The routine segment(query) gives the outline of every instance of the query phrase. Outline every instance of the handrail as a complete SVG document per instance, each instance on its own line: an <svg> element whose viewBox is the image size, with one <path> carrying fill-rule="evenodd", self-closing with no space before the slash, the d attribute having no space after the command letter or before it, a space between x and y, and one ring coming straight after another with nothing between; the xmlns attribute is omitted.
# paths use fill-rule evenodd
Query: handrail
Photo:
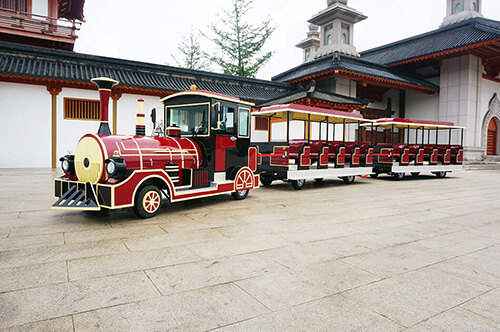
<svg viewBox="0 0 500 332"><path fill-rule="evenodd" d="M17 30L40 33L47 35L52 35L57 37L76 38L76 31L80 30L81 22L77 22L74 20L70 20L62 18L58 18L41 15L8 9L6 8L0 8L0 26L2 26Z"/></svg>

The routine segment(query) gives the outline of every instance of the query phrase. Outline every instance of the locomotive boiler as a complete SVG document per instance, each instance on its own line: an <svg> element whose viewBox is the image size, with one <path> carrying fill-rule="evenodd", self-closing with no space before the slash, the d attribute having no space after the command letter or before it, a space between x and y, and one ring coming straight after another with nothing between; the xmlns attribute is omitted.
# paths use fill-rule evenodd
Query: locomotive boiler
<svg viewBox="0 0 500 332"><path fill-rule="evenodd" d="M166 127L152 136L145 136L143 100L139 98L139 108L135 135L111 135L108 122L108 108L111 88L119 82L108 78L91 79L99 88L101 110L101 122L97 134L85 134L78 143L74 155L66 155L60 159L64 175L55 179L54 192L58 199L52 209L89 210L114 209L132 207L137 216L145 218L154 216L158 211L164 198L172 202L227 193L231 193L235 199L244 199L250 189L258 187L259 180L256 174L257 152L255 148L250 147L250 111L253 104L235 98L195 89L171 95L163 99Z"/></svg>

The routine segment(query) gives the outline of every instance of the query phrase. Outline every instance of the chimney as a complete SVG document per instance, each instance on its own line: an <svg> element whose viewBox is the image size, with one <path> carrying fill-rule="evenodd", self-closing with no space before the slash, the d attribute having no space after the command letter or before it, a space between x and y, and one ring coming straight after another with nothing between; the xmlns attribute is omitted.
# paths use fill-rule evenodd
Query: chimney
<svg viewBox="0 0 500 332"><path fill-rule="evenodd" d="M97 135L111 135L111 131L110 131L108 118L109 108L109 99L111 94L111 90L113 86L119 84L119 82L112 79L104 77L94 78L90 80L97 85L99 90L100 102L100 125Z"/></svg>
<svg viewBox="0 0 500 332"><path fill-rule="evenodd" d="M145 136L145 125L144 118L145 116L143 108L144 104L144 100L140 97L138 100L138 107L139 107L137 115L136 135L137 136Z"/></svg>

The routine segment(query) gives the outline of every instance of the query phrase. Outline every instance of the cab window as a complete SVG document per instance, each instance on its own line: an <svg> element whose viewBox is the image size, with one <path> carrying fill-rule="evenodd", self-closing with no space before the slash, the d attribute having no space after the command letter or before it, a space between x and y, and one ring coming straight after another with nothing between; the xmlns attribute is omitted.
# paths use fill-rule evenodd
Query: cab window
<svg viewBox="0 0 500 332"><path fill-rule="evenodd" d="M167 127L179 127L182 135L190 135L194 134L203 135L208 135L208 105L187 105L184 106L168 108L168 120Z"/></svg>
<svg viewBox="0 0 500 332"><path fill-rule="evenodd" d="M245 137L249 136L248 132L249 124L249 110L245 109L240 109L239 112L239 135L241 136L245 136Z"/></svg>
<svg viewBox="0 0 500 332"><path fill-rule="evenodd" d="M222 105L222 111L220 115L220 126L219 133L224 134L229 134L234 135L235 133L235 109L231 107L226 106Z"/></svg>

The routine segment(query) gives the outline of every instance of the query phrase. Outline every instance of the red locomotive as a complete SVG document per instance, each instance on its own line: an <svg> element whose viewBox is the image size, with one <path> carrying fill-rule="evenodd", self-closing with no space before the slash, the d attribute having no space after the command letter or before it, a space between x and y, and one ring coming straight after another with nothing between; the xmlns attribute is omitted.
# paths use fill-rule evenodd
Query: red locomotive
<svg viewBox="0 0 500 332"><path fill-rule="evenodd" d="M255 174L257 166L257 149L250 146L250 115L253 104L231 97L194 89L175 94L162 99L164 106L165 130L152 136L145 136L144 114L142 110L143 101L139 100L138 122L135 136L111 135L108 123L108 105L111 88L119 82L107 78L92 79L99 87L101 103L101 124L97 134L86 134L80 139L74 155L67 155L61 158L64 176L55 180L55 195L58 199L52 209L90 210L113 209L132 207L137 216L144 218L152 217L159 211L163 196L172 202L229 193L237 200L246 198L250 189L259 187L259 175Z"/></svg>

